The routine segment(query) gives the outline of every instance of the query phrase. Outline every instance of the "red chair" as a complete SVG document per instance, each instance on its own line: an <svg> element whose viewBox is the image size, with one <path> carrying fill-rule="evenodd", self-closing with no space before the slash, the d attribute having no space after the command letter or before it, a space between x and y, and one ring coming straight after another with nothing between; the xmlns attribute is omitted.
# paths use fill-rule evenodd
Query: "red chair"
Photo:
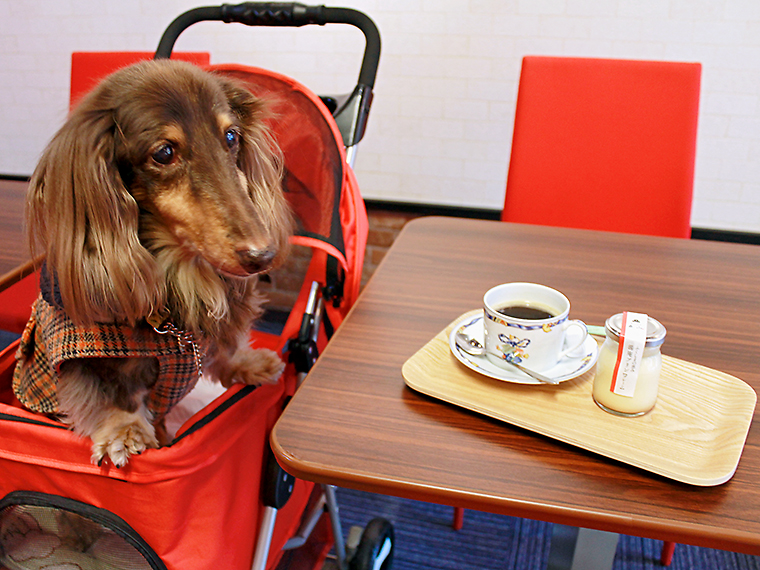
<svg viewBox="0 0 760 570"><path fill-rule="evenodd" d="M90 91L95 85L112 72L135 63L153 58L155 52L72 52L72 59L70 93L70 106L72 110L81 97ZM208 66L210 62L210 54L206 52L174 52L171 58L187 61L199 66Z"/></svg>
<svg viewBox="0 0 760 570"><path fill-rule="evenodd" d="M512 148L502 220L514 222L689 238L700 85L701 65L697 63L546 57L525 57L523 61L516 110Z"/></svg>
<svg viewBox="0 0 760 570"><path fill-rule="evenodd" d="M502 221L685 238L689 238L701 72L699 63L527 56L523 60L516 109L511 155ZM669 566L675 543L665 542L660 561ZM456 507L453 525L458 530L463 525L463 509Z"/></svg>

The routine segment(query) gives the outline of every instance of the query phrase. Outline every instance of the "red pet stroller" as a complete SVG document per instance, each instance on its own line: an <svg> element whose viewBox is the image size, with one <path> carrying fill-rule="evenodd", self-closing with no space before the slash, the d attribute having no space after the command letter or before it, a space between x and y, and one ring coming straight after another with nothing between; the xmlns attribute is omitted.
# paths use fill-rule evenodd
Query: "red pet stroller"
<svg viewBox="0 0 760 570"><path fill-rule="evenodd" d="M279 383L260 387L233 386L184 422L169 446L143 453L123 468L91 465L89 443L73 434L60 423L14 406L11 385L17 342L0 353L0 570L153 569L174 570L320 568L333 542L339 569L391 568L393 531L388 521L373 519L348 555L342 538L333 489L294 479L278 467L268 447L269 432L295 389L358 296L367 232L366 212L352 170L346 163L345 145L351 155L364 132L380 50L379 34L369 17L353 10L286 4L248 4L193 9L177 18L164 34L155 57L169 57L178 34L197 21L212 20L258 25L299 26L307 24L345 23L361 28L367 41L359 82L353 93L343 98L322 100L293 80L265 70L234 65L211 66L218 71L241 79L255 94L271 100L274 110L271 128L285 156L285 189L300 224L293 243L311 248L311 258L298 299L280 334L252 332L252 344L278 349L289 363ZM21 269L0 294L0 328L20 333L30 312L29 299L36 297L37 274Z"/></svg>

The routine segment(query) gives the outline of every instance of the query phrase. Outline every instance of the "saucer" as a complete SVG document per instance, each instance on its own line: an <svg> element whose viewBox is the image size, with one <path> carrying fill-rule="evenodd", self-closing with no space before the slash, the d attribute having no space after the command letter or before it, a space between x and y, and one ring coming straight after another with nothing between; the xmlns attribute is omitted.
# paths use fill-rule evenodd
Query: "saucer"
<svg viewBox="0 0 760 570"><path fill-rule="evenodd" d="M494 379L518 384L543 385L543 383L527 376L517 370L513 372L496 366L485 356L473 356L460 349L455 342L456 331L461 330L469 337L475 339L484 345L483 314L474 317L470 315L457 322L452 329L449 339L449 343L452 353L462 364L479 373ZM559 382L571 380L585 373L595 365L598 355L598 346L596 340L589 335L581 346L576 351L580 356L565 356L553 367L547 370L538 372ZM569 329L568 336L572 335L574 329Z"/></svg>

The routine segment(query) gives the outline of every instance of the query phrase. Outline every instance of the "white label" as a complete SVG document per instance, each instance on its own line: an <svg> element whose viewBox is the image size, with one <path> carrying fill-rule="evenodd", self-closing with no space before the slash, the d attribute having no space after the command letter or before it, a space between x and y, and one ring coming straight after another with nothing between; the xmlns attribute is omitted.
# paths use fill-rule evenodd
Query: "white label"
<svg viewBox="0 0 760 570"><path fill-rule="evenodd" d="M611 391L616 394L632 398L634 395L647 334L648 316L644 314L628 312L624 311L617 358L612 378Z"/></svg>

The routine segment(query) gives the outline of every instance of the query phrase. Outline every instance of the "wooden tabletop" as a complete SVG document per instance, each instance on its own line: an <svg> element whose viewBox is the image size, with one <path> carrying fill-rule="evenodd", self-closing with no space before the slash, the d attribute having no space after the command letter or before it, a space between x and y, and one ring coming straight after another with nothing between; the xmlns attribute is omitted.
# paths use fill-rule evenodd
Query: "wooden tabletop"
<svg viewBox="0 0 760 570"><path fill-rule="evenodd" d="M30 259L29 250L23 232L23 218L25 194L28 183L23 181L0 179L0 203L2 207L0 211L0 284L4 283L7 277Z"/></svg>
<svg viewBox="0 0 760 570"><path fill-rule="evenodd" d="M299 477L363 490L578 526L750 553L760 555L760 434L757 409L736 474L727 483L712 487L696 487L667 479L420 394L406 387L401 371L403 363L460 314L481 306L483 292L494 285L514 281L539 282L564 292L571 301L571 317L601 325L608 316L624 310L644 311L662 322L668 330L662 353L731 374L760 390L760 246L651 237L448 218L422 218L407 224L348 317L271 433L273 449L284 469Z"/></svg>

